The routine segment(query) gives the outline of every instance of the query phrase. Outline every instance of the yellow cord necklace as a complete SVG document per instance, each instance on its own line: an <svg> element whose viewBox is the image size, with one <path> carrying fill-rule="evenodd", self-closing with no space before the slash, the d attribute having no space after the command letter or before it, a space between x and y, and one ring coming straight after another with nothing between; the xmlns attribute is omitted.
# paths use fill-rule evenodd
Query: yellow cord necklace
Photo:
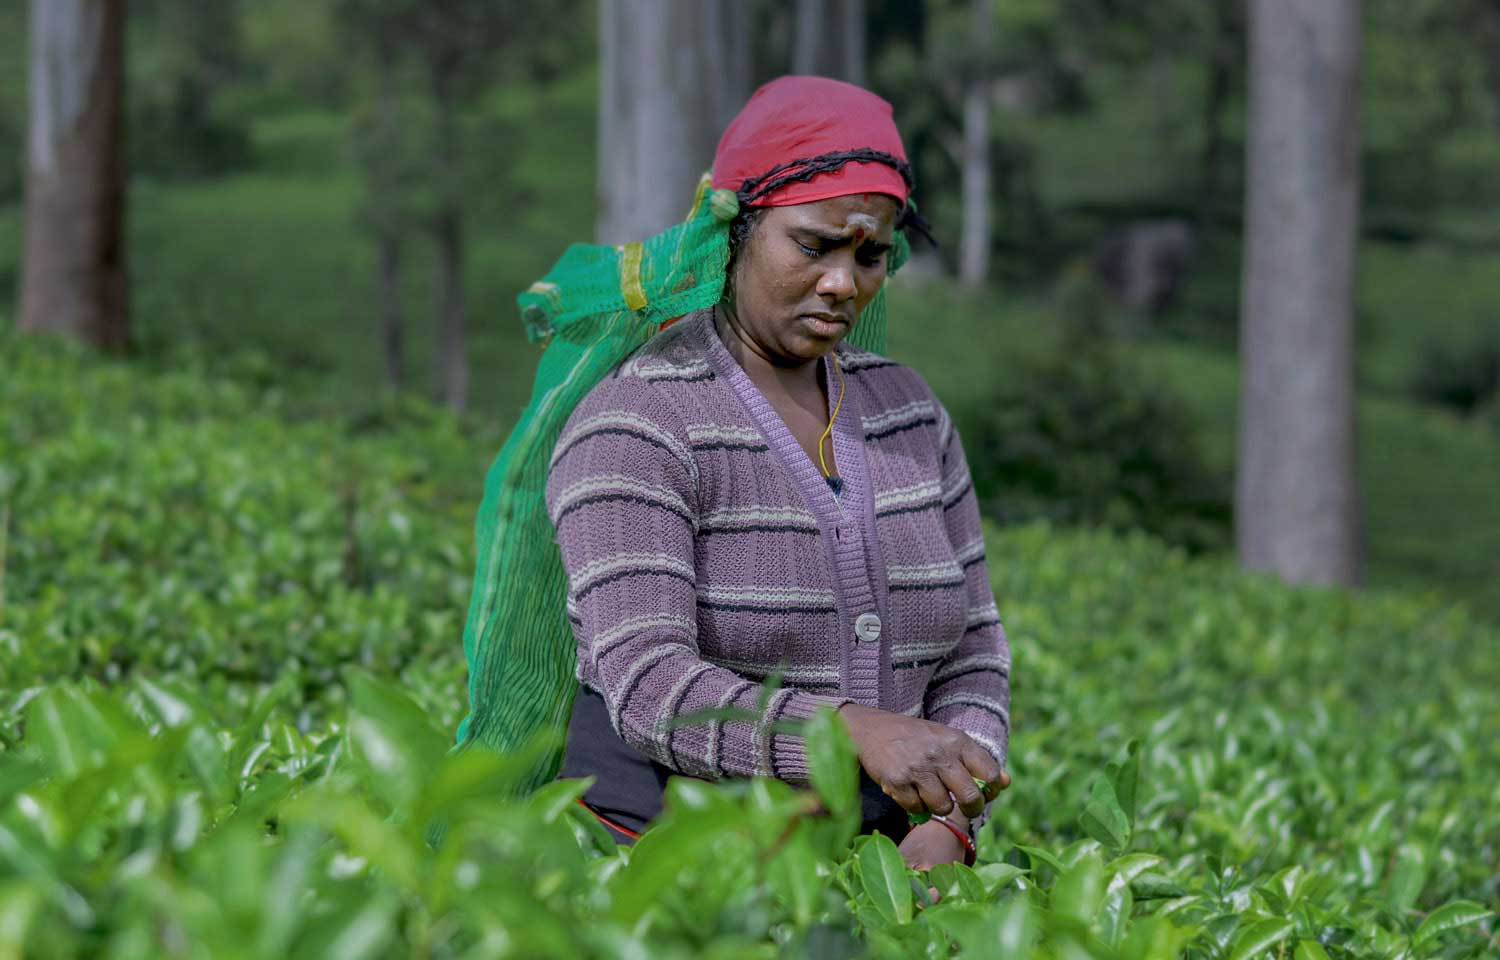
<svg viewBox="0 0 1500 960"><path fill-rule="evenodd" d="M820 466L825 477L832 479L824 454L824 440L830 437L832 428L841 407L844 394L845 384L841 369L834 354L830 352L829 361L837 374L840 386L839 394L827 426L820 437L818 443L818 451Z"/></svg>

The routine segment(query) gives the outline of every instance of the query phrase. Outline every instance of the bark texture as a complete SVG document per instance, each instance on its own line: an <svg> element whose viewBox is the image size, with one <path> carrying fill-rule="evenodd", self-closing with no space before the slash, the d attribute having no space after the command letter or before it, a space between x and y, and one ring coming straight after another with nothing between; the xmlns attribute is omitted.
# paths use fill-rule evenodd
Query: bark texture
<svg viewBox="0 0 1500 960"><path fill-rule="evenodd" d="M432 218L431 230L436 256L436 309L439 325L436 378L445 404L456 410L463 410L467 403L469 380L466 346L465 253L465 230L459 195L452 185L459 183L457 164L458 150L456 99L450 86L442 81L445 74L439 73L435 85L438 116L437 152L435 166L449 186L440 192L439 205Z"/></svg>
<svg viewBox="0 0 1500 960"><path fill-rule="evenodd" d="M1361 577L1360 507L1357 483L1354 377L1354 276L1360 178L1358 151L1359 110L1360 6L1357 0L1252 0L1250 7L1250 124L1248 148L1247 227L1242 283L1240 354L1242 367L1236 488L1236 536L1239 559L1245 568L1275 572L1290 582L1355 584Z"/></svg>
<svg viewBox="0 0 1500 960"><path fill-rule="evenodd" d="M734 0L600 0L601 71L597 241L605 244L642 240L681 220L687 214L698 178L709 167L721 131L749 96L750 73L747 6Z"/></svg>
<svg viewBox="0 0 1500 960"><path fill-rule="evenodd" d="M400 189L398 173L390 169L392 160L378 160L382 167L375 177L377 187L370 201L377 208L374 215L377 255L377 312L380 318L380 335L389 383L399 389L405 381L404 330L404 313L401 295L401 277L404 223L394 208L400 203L394 195ZM399 151L400 119L395 75L396 65L396 46L383 36L377 43L376 58L379 89L378 117L379 137L382 148L393 155Z"/></svg>
<svg viewBox="0 0 1500 960"><path fill-rule="evenodd" d="M990 249L990 231L991 163L990 134L991 88L989 70L976 61L966 82L963 111L964 118L962 184L963 217L960 250L960 279L963 286L970 289L982 288L987 278ZM993 0L971 0L971 20L975 38L988 39L993 31Z"/></svg>
<svg viewBox="0 0 1500 960"><path fill-rule="evenodd" d="M795 26L793 50L793 73L827 76L861 85L865 84L866 62L866 25L864 0L797 0L795 11Z"/></svg>
<svg viewBox="0 0 1500 960"><path fill-rule="evenodd" d="M25 234L18 325L23 329L68 334L107 350L122 351L128 342L127 294L124 236L125 174L123 154L124 0L33 0L30 10L29 57L29 122L26 158Z"/></svg>

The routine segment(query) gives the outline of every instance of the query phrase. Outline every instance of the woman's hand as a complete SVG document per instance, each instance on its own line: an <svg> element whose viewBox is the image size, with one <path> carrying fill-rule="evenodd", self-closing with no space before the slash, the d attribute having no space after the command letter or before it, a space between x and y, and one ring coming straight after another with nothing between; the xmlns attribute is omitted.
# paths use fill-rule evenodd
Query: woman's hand
<svg viewBox="0 0 1500 960"><path fill-rule="evenodd" d="M948 815L956 806L969 816L979 815L986 803L1011 782L991 754L963 732L939 723L854 704L844 704L838 711L858 750L858 759L864 769L883 791L909 812ZM983 792L975 782L976 778L987 784Z"/></svg>
<svg viewBox="0 0 1500 960"><path fill-rule="evenodd" d="M927 870L939 864L956 862L961 863L965 860L966 849L957 836L940 822L931 821L913 826L898 847L907 866L917 870Z"/></svg>

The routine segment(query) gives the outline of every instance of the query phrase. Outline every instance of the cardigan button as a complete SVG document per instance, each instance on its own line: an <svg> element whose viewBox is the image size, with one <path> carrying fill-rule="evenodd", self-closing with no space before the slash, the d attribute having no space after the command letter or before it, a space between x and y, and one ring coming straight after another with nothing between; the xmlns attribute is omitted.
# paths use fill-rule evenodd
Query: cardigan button
<svg viewBox="0 0 1500 960"><path fill-rule="evenodd" d="M871 642L878 640L881 630L881 622L878 615L870 612L858 615L854 627L856 636L862 641Z"/></svg>

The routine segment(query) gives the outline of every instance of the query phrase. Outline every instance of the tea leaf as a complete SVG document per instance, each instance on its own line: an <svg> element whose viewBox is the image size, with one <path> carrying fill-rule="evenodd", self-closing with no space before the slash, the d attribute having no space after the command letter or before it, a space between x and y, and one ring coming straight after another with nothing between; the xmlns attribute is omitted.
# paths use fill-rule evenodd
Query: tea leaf
<svg viewBox="0 0 1500 960"><path fill-rule="evenodd" d="M1244 928L1235 936L1228 960L1249 960L1260 957L1272 946L1288 937L1294 932L1295 926L1290 920L1278 919L1263 919L1255 922Z"/></svg>
<svg viewBox="0 0 1500 960"><path fill-rule="evenodd" d="M837 713L827 709L818 711L806 722L804 733L809 779L828 810L837 818L856 816L859 808L859 768L856 749Z"/></svg>
<svg viewBox="0 0 1500 960"><path fill-rule="evenodd" d="M1295 951L1293 960L1330 960L1329 956L1321 944L1315 940L1304 939L1299 941Z"/></svg>
<svg viewBox="0 0 1500 960"><path fill-rule="evenodd" d="M1413 946L1420 949L1442 934L1466 925L1484 920L1495 914L1477 902L1461 900L1447 903L1432 912L1421 924L1413 935L1412 940Z"/></svg>
<svg viewBox="0 0 1500 960"><path fill-rule="evenodd" d="M1128 844L1130 836L1130 822L1116 798L1114 789L1109 780L1100 776L1094 781L1088 802L1079 818L1080 825L1088 835L1107 847L1117 850L1122 849Z"/></svg>
<svg viewBox="0 0 1500 960"><path fill-rule="evenodd" d="M875 834L858 854L858 872L863 889L875 908L889 923L910 923L913 915L912 893L907 881L907 869L895 844L882 834Z"/></svg>

